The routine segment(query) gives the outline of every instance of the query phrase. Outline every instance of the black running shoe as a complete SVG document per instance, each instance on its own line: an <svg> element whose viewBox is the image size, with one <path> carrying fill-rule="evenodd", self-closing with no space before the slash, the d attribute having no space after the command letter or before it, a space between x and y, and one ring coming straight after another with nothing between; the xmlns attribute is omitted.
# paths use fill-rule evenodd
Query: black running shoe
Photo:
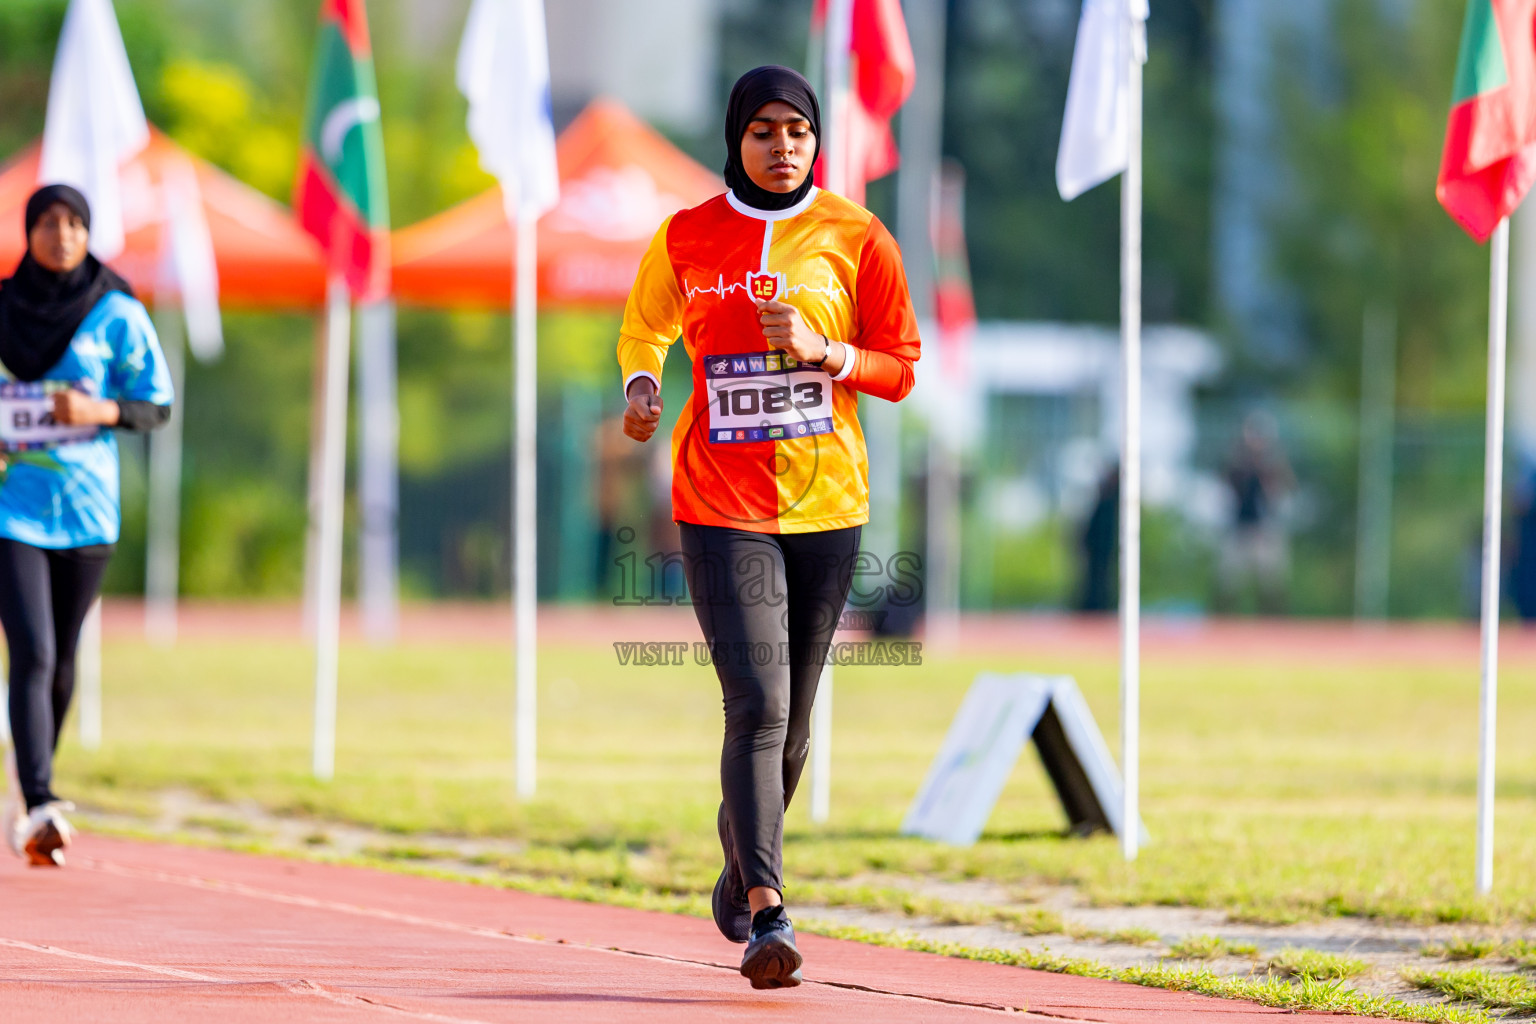
<svg viewBox="0 0 1536 1024"><path fill-rule="evenodd" d="M749 940L739 972L749 980L755 989L772 989L798 986L802 981L801 968L803 959L796 946L793 929L787 914L782 906L772 906L753 915Z"/></svg>
<svg viewBox="0 0 1536 1024"><path fill-rule="evenodd" d="M715 886L712 898L713 918L724 937L733 942L742 943L749 941L752 916L744 885L736 860L728 823L722 801L717 817L717 828L724 856L725 864Z"/></svg>

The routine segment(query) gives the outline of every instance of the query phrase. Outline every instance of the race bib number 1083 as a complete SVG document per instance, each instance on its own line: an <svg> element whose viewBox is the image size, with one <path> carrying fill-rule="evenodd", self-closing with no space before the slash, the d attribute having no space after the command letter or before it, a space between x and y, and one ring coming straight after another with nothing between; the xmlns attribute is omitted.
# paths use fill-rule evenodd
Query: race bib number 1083
<svg viewBox="0 0 1536 1024"><path fill-rule="evenodd" d="M704 356L705 381L709 394L708 436L711 443L734 443L792 439L832 432L832 381L820 368L800 366L794 358L777 352Z"/></svg>
<svg viewBox="0 0 1536 1024"><path fill-rule="evenodd" d="M66 425L56 422L53 413L53 393L72 387L68 381L0 382L0 451L21 451L55 447L62 444L88 440L97 436L101 428L97 426Z"/></svg>

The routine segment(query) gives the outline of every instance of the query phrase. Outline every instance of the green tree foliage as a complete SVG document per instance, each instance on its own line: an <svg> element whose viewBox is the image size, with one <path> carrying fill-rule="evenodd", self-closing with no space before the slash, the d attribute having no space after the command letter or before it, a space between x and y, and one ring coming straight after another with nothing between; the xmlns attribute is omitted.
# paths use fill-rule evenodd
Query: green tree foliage
<svg viewBox="0 0 1536 1024"><path fill-rule="evenodd" d="M1396 326L1398 423L1390 608L1397 615L1456 615L1471 610L1479 538L1486 358L1488 251L1468 238L1439 205L1434 194L1465 4L1460 0L1420 0L1412 4L1341 3L1331 5L1327 53L1308 52L1292 39L1278 66L1326 68L1318 77L1282 73L1273 83L1289 180L1287 201L1272 225L1276 271L1300 307L1304 356L1286 375L1254 374L1240 363L1233 368L1239 385L1280 394L1289 401L1298 472L1314 498L1313 523L1298 539L1295 589L1301 611L1348 615L1354 562L1358 424L1355 416L1361 385L1361 342L1365 312L1371 306L1392 312Z"/></svg>
<svg viewBox="0 0 1536 1024"><path fill-rule="evenodd" d="M51 70L60 29L67 4L66 0L5 0L0 5L0 111L0 158L7 157L38 138L43 128ZM161 4L151 0L121 0L116 6L121 29L142 93L145 81L155 80L171 46Z"/></svg>
<svg viewBox="0 0 1536 1024"><path fill-rule="evenodd" d="M1311 396L1352 401L1359 392L1359 350L1364 307L1375 302L1395 311L1399 332L1399 404L1407 410L1430 412L1481 410L1484 392L1488 258L1441 209L1434 194L1464 4L1459 0L1422 0L1399 10L1372 3L1333 4L1329 81L1323 85L1286 75L1274 83L1280 102L1286 156L1293 169L1294 199L1273 226L1280 244L1277 268L1301 305L1310 350L1292 386Z"/></svg>
<svg viewBox="0 0 1536 1024"><path fill-rule="evenodd" d="M10 155L37 137L42 129L48 89L52 53L62 20L64 4L56 2L19 0L0 6L0 108L8 112L0 122L0 154Z"/></svg>
<svg viewBox="0 0 1536 1024"><path fill-rule="evenodd" d="M274 198L286 199L291 191L298 152L297 123L288 111L282 117L256 97L253 83L236 65L209 63L189 58L176 58L165 66L160 79L160 106L166 113L165 127L181 146Z"/></svg>

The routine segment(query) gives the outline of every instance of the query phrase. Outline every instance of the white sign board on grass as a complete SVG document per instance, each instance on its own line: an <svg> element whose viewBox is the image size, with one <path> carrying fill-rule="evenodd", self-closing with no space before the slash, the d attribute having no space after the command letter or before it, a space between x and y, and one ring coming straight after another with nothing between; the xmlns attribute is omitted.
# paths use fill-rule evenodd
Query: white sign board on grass
<svg viewBox="0 0 1536 1024"><path fill-rule="evenodd" d="M1026 741L1033 739L1075 832L1084 833L1104 829L1120 834L1122 778L1075 682L1070 677L982 674L969 689L901 829L903 834L922 836L957 845L971 845L979 837ZM1145 828L1138 822L1141 843L1148 841Z"/></svg>

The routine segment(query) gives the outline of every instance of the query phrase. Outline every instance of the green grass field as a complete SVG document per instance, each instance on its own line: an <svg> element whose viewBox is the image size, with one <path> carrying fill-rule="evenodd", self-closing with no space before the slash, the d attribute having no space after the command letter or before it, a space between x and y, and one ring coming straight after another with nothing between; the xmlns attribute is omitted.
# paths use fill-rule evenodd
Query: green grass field
<svg viewBox="0 0 1536 1024"><path fill-rule="evenodd" d="M1472 893L1477 681L1475 663L1338 665L1299 650L1293 660L1250 663L1149 656L1144 677L1143 812L1154 842L1129 866L1110 838L1072 839L1034 755L1023 757L980 843L963 850L897 836L898 825L968 684L980 670L1032 670L1075 675L1113 747L1118 709L1113 653L1095 658L1044 655L930 661L920 667L837 669L832 821L815 828L799 800L785 828L788 898L838 900L885 873L996 879L1012 885L1071 884L1095 904L1177 904L1223 909L1241 918L1273 923L1341 913L1420 922L1536 922L1536 693L1536 670L1507 667L1501 692L1496 893L1485 901ZM184 642L172 652L110 639L105 650L105 746L89 755L70 736L59 757L60 791L89 806L149 814L166 788L186 788L220 800L250 799L276 812L369 825L402 835L428 832L516 838L525 844L497 864L512 876L614 890L614 895L700 905L720 868L713 823L718 796L719 693L709 668L620 667L611 648L546 647L541 654L540 795L523 804L512 793L510 654L499 645L343 649L336 780L324 785L309 777L311 656L301 644L265 640Z"/></svg>

